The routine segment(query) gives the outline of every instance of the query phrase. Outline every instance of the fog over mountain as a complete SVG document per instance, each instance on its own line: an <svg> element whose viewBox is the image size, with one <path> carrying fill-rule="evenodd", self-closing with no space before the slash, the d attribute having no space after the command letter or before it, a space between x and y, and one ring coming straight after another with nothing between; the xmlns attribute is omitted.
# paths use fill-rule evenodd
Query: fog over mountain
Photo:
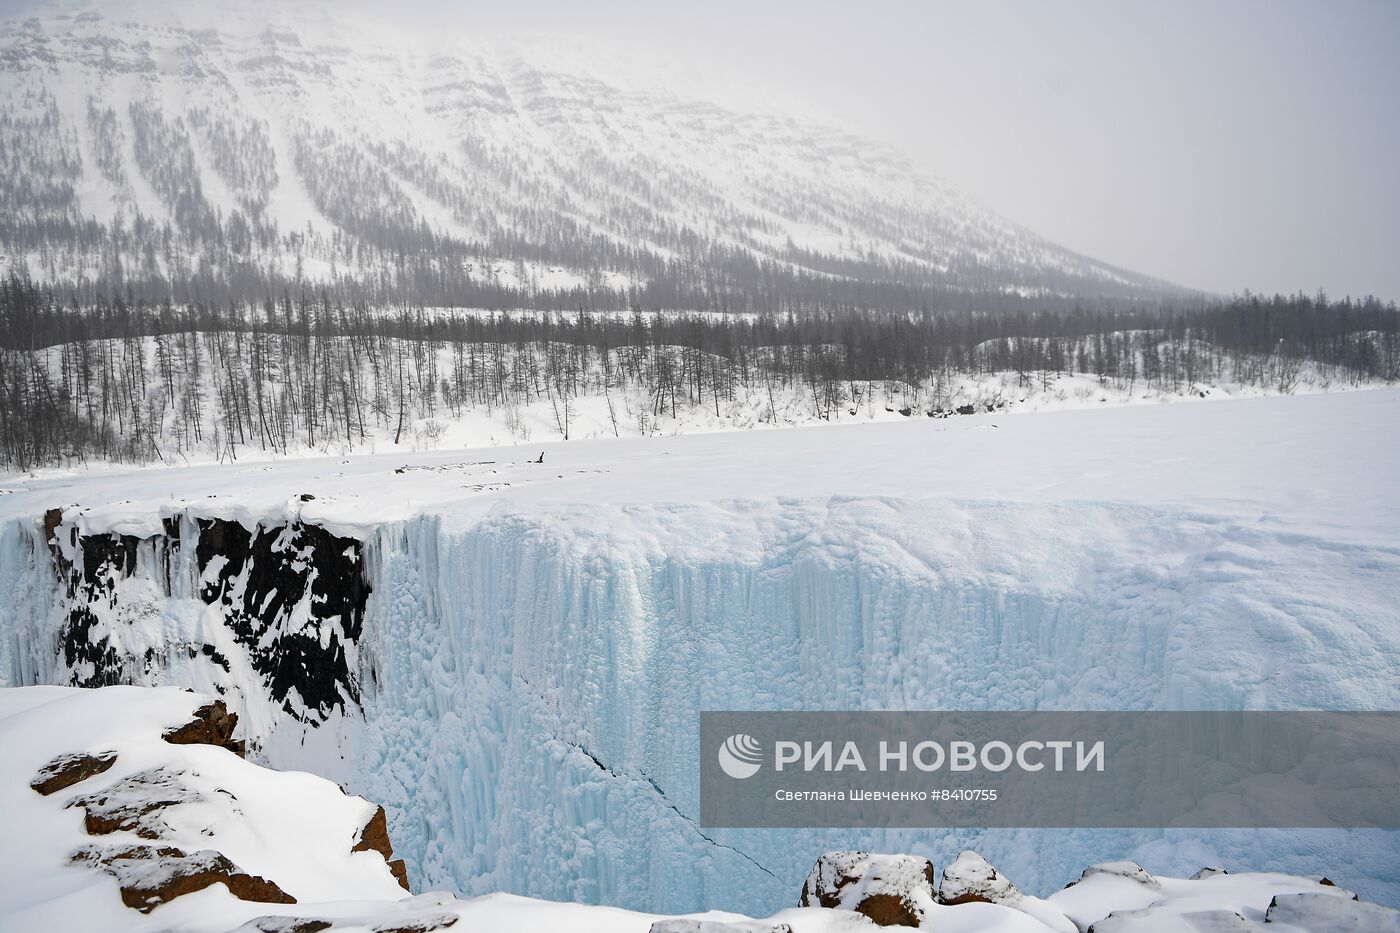
<svg viewBox="0 0 1400 933"><path fill-rule="evenodd" d="M187 301L251 299L308 286L352 299L495 307L665 307L703 309L953 308L1157 298L1183 293L1165 282L1076 255L983 208L886 147L835 128L788 116L730 109L594 52L550 40L513 40L389 31L372 20L250 7L108 3L54 6L0 25L0 245L8 263L67 294Z"/></svg>

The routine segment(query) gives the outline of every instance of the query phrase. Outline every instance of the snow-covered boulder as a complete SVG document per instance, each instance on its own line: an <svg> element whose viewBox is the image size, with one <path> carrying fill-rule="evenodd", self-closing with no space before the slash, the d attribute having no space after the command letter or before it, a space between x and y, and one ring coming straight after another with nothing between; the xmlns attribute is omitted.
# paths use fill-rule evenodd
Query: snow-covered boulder
<svg viewBox="0 0 1400 933"><path fill-rule="evenodd" d="M862 914L881 926L920 926L936 905L934 886L934 867L926 858L910 855L889 855L850 851L832 851L819 857L803 885L799 906L817 906L854 911Z"/></svg>
<svg viewBox="0 0 1400 933"><path fill-rule="evenodd" d="M1134 911L1116 912L1089 927L1089 933L1274 933L1261 924L1228 910L1209 910L1182 914L1149 908Z"/></svg>
<svg viewBox="0 0 1400 933"><path fill-rule="evenodd" d="M1305 931L1328 931L1332 933L1400 933L1400 911L1382 905L1321 893L1276 894L1266 911L1265 919L1268 924L1291 925Z"/></svg>
<svg viewBox="0 0 1400 933"><path fill-rule="evenodd" d="M765 921L737 922L712 921L687 918L669 918L653 922L648 933L793 933L792 927L786 923L774 923Z"/></svg>
<svg viewBox="0 0 1400 933"><path fill-rule="evenodd" d="M1160 883L1134 861L1111 861L1093 865L1085 869L1077 881L1071 882L1071 886L1097 875L1101 876L1120 877L1155 889L1160 888Z"/></svg>
<svg viewBox="0 0 1400 933"><path fill-rule="evenodd" d="M943 868L939 885L938 898L939 902L946 905L981 902L1002 904L1008 906L1015 906L1023 899L1023 895L1009 879L1002 875L979 853L964 850L953 862Z"/></svg>
<svg viewBox="0 0 1400 933"><path fill-rule="evenodd" d="M1060 933L1076 933L1076 927L1065 915L1042 899L1024 894L1007 878L978 853L966 850L942 870L937 898L940 904L950 906L981 903L994 904L1014 909L1033 917L1047 927Z"/></svg>
<svg viewBox="0 0 1400 933"><path fill-rule="evenodd" d="M1133 863L1107 863L1087 870L1079 881L1047 898L1046 902L1073 920L1080 929L1104 933L1163 933L1167 931L1258 931L1262 933L1291 933L1345 929L1324 922L1314 926L1271 917L1275 904L1303 895L1337 902L1320 906L1318 911L1339 910L1356 903L1353 893L1317 879L1274 873L1227 873L1223 871L1199 872L1191 879L1152 877L1148 884Z"/></svg>

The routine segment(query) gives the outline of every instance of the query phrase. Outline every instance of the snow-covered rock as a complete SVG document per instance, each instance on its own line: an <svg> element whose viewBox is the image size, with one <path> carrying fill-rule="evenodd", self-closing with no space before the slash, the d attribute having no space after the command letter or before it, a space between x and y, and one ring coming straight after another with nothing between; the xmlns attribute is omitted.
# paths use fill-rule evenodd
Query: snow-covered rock
<svg viewBox="0 0 1400 933"><path fill-rule="evenodd" d="M1281 927L1292 926L1301 930L1334 933L1400 933L1400 910L1372 903L1321 893L1276 894L1265 915L1265 922Z"/></svg>
<svg viewBox="0 0 1400 933"><path fill-rule="evenodd" d="M1047 898L1046 902L1070 918L1080 930L1092 930L1096 933L1166 933L1177 930L1285 932L1295 929L1267 917L1276 900L1303 895L1337 902L1317 909L1323 912L1356 902L1352 893L1313 878L1272 873L1220 872L1189 879L1144 875L1134 863L1118 862L1090 866L1077 882ZM1324 923L1319 926L1300 926L1296 929L1320 932L1333 929Z"/></svg>
<svg viewBox="0 0 1400 933"><path fill-rule="evenodd" d="M493 894L464 900L442 891L408 896L391 870L383 810L309 774L272 771L242 759L224 744L172 743L231 720L204 697L171 688L89 688L37 687L0 689L0 809L7 821L0 845L0 931L59 930L207 933L428 933L447 930L499 930L526 933L866 933L892 921L959 933L1039 933L1103 928L1109 930L1236 929L1228 926L1199 926L1202 917L1233 916L1280 932L1391 929L1395 913L1353 901L1349 892L1311 879L1277 875L1219 875L1199 880L1156 879L1156 900L1148 911L1121 886L1150 887L1119 872L1092 871L1080 882L1045 902L1024 894L1015 907L982 901L943 906L932 895L933 866L921 856L832 852L819 859L803 891L808 905L761 918L717 911L668 917L619 909ZM986 882L979 857L969 853L950 877ZM1079 926L1068 925L1060 906L1074 912Z"/></svg>
<svg viewBox="0 0 1400 933"><path fill-rule="evenodd" d="M949 905L974 902L996 903L1014 907L1024 897L1019 890L978 853L965 850L951 863L943 868L938 886L938 899L940 903Z"/></svg>
<svg viewBox="0 0 1400 933"><path fill-rule="evenodd" d="M787 923L713 921L684 918L670 918L657 921L650 927L649 933L793 933L792 927Z"/></svg>
<svg viewBox="0 0 1400 933"><path fill-rule="evenodd" d="M308 774L273 772L248 762L229 748L234 717L206 698L173 688L115 686L96 689L33 687L0 690L0 806L8 825L0 851L0 925L7 929L140 929L139 914L157 911L164 928L184 928L205 912L219 916L223 930L278 905L330 899L397 899L405 894L389 867L387 840L368 847L356 843L383 826L382 812L362 799L347 796L331 782Z"/></svg>
<svg viewBox="0 0 1400 933"><path fill-rule="evenodd" d="M1063 933L1075 933L1076 927L1063 913L1040 898L1023 894L1011 881L999 872L981 854L971 851L963 851L941 872L938 891L938 903L951 906L974 903L990 903L1012 908L1033 917L1048 928Z"/></svg>
<svg viewBox="0 0 1400 933"><path fill-rule="evenodd" d="M1148 908L1140 910L1117 912L1089 927L1089 933L1269 933L1262 924L1247 919L1232 911L1224 910L1197 911L1190 913L1177 913Z"/></svg>
<svg viewBox="0 0 1400 933"><path fill-rule="evenodd" d="M1077 884L1085 880L1098 876L1106 876L1120 878L1154 889L1160 889L1160 883L1135 862L1125 860L1099 863L1086 868L1081 874L1081 878L1071 884Z"/></svg>
<svg viewBox="0 0 1400 933"><path fill-rule="evenodd" d="M847 851L833 851L819 857L803 885L798 906L818 906L859 912L881 926L920 926L931 913L935 902L933 865L926 859L910 855L889 855Z"/></svg>

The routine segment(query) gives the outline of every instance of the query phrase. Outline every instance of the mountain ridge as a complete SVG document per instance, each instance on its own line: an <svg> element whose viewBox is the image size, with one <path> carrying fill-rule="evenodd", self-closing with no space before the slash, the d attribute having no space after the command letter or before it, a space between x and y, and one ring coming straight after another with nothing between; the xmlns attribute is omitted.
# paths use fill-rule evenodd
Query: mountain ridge
<svg viewBox="0 0 1400 933"><path fill-rule="evenodd" d="M1156 299L1188 291L1063 249L974 204L888 147L806 120L775 114L743 113L670 90L551 41L377 33L368 20L341 17L319 27L305 9L269 22L255 10L221 22L210 5L140 5L132 13L88 2L0 25L0 67L10 88L0 100L0 139L7 171L0 198L10 215L0 234L10 264L77 294L124 289L138 297L183 301L256 297L291 285L338 289L349 298L489 306L581 305L773 310L855 306L910 310L986 300Z"/></svg>

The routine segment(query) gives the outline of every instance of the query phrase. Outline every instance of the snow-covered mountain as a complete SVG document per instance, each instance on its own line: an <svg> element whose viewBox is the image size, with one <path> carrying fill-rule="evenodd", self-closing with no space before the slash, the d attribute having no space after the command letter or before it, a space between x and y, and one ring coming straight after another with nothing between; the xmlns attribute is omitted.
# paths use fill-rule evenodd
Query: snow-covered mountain
<svg viewBox="0 0 1400 933"><path fill-rule="evenodd" d="M193 299L263 296L272 287L335 283L352 295L470 305L596 304L736 308L848 303L908 308L997 296L1142 297L1170 293L1170 286L1061 249L964 198L884 146L805 119L725 108L674 79L616 65L614 55L553 40L487 40L477 36L404 34L340 11L199 3L63 5L0 28L0 249L39 279L72 286L123 284L139 295Z"/></svg>

